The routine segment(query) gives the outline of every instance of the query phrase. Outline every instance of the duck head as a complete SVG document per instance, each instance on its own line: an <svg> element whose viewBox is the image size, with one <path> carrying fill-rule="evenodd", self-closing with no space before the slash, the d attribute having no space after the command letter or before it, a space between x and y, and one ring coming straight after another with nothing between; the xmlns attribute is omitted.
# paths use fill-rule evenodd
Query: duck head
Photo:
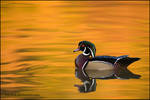
<svg viewBox="0 0 150 100"><path fill-rule="evenodd" d="M83 55L87 56L91 56L93 59L95 57L96 49L94 44L88 41L80 41L78 45L78 46L79 47L72 52L82 51L83 53Z"/></svg>

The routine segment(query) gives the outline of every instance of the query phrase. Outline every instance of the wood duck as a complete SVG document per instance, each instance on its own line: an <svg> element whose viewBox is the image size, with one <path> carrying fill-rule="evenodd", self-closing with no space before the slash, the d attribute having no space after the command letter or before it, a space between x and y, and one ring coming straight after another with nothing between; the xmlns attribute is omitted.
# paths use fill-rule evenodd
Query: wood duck
<svg viewBox="0 0 150 100"><path fill-rule="evenodd" d="M78 48L74 50L74 52L78 51L82 51L82 55L81 53L75 60L75 62L76 68L77 68L83 72L85 76L87 76L91 78L103 78L101 79L110 78L114 78L114 77L118 79L128 79L133 78L137 79L141 77L142 76L133 73L126 68L132 63L139 60L141 58L138 58L128 57L128 55L118 56L120 57L110 56L95 56L96 52L96 48L94 44L88 41L82 41L78 43Z"/></svg>

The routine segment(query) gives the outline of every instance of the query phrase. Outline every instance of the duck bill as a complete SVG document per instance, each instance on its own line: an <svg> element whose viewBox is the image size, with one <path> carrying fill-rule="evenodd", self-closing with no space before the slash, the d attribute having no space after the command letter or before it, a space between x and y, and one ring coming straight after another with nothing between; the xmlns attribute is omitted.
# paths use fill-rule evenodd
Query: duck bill
<svg viewBox="0 0 150 100"><path fill-rule="evenodd" d="M76 49L72 52L76 52L81 50L78 48Z"/></svg>

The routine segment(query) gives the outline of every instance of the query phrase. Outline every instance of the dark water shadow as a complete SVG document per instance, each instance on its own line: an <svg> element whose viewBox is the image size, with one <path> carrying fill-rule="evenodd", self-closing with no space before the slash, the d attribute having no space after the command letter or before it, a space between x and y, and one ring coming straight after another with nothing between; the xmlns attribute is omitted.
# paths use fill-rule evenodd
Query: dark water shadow
<svg viewBox="0 0 150 100"><path fill-rule="evenodd" d="M58 54L54 55L53 54L51 55L32 55L20 56L22 57L15 61L16 62L32 61L43 61L48 60L58 62L62 62L73 61L71 59L67 58L65 59L67 60L65 60L60 57L59 56ZM68 48L62 48L64 49L60 48L21 48L23 49L18 49L15 51L13 52L15 53L19 53L34 52L51 52L56 51L60 52L60 50L64 52L65 54L69 54L70 53L70 49ZM69 44L64 44L67 45ZM53 43L52 45L54 45ZM62 45L64 45L63 43Z"/></svg>
<svg viewBox="0 0 150 100"><path fill-rule="evenodd" d="M59 30L57 29L44 29L40 28L42 29L36 28L20 28L22 29L18 29L18 31L29 31L42 32L57 32Z"/></svg>
<svg viewBox="0 0 150 100"><path fill-rule="evenodd" d="M11 64L13 62L0 62L0 65L4 65Z"/></svg>
<svg viewBox="0 0 150 100"><path fill-rule="evenodd" d="M48 51L46 52L56 51L60 51L62 48L22 48L24 49L19 49L14 52L20 53L23 52L43 52L44 50L44 52ZM69 49L65 48L67 49L64 48L63 47L63 51L69 51ZM55 45L55 44L54 43L54 45Z"/></svg>
<svg viewBox="0 0 150 100"><path fill-rule="evenodd" d="M1 75L9 75L11 74L16 75L16 76L17 77L9 77L10 76L2 77L1 80L1 84L4 85L4 87L1 87L1 98L20 98L29 99L44 98L39 95L40 94L35 93L31 94L26 94L27 92L25 91L36 91L36 87L34 86L38 86L42 84L40 82L36 82L33 80L37 78L37 76L33 76L36 74L42 69L46 68L46 66L38 65L32 66L28 64L21 64L17 66L15 67L22 67L21 69L10 71L1 71ZM7 85L12 84L13 86L13 82L15 85L16 83L19 84L24 84L23 86L9 87L5 87L6 84ZM17 76L17 75L21 75L22 76L18 77ZM9 80L10 81L5 81L5 80Z"/></svg>
<svg viewBox="0 0 150 100"><path fill-rule="evenodd" d="M7 99L12 98L21 98L21 100L25 100L30 99L30 100L33 99L36 100L44 98L39 95L34 93L35 94L30 94L24 93L22 92L27 92L31 90L36 90L34 88L30 87L15 87L13 88L2 88L1 91L1 99L5 99L3 100Z"/></svg>
<svg viewBox="0 0 150 100"><path fill-rule="evenodd" d="M21 56L23 57L15 61L18 62L31 61L47 61L51 60L49 61L60 62L64 62L73 61L71 59L67 58L65 59L67 60L65 60L61 58L60 59L58 55L46 55L44 56Z"/></svg>
<svg viewBox="0 0 150 100"><path fill-rule="evenodd" d="M37 77L33 75L38 74L36 73L42 69L47 68L45 66L41 66L37 65L35 66L27 66L29 67L25 66L27 67L22 66L22 68L17 70L7 71L1 71L1 75L10 75L11 74L16 75L16 77L2 77L1 80L2 84L7 85L5 84L13 83L18 83L25 84L29 85L27 84L36 85L40 85L40 83L38 82L32 81L33 78L35 78ZM18 75L23 75L21 77L17 77L17 74ZM11 80L8 82L6 81L5 83L5 79L7 80ZM21 67L21 66L22 65L18 66Z"/></svg>

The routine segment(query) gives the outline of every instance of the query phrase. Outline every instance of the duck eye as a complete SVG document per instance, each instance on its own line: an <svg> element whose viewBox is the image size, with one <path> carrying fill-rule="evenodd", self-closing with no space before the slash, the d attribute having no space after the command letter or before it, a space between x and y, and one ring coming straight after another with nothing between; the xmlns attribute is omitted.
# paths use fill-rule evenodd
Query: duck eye
<svg viewBox="0 0 150 100"><path fill-rule="evenodd" d="M81 47L85 47L84 43Z"/></svg>

